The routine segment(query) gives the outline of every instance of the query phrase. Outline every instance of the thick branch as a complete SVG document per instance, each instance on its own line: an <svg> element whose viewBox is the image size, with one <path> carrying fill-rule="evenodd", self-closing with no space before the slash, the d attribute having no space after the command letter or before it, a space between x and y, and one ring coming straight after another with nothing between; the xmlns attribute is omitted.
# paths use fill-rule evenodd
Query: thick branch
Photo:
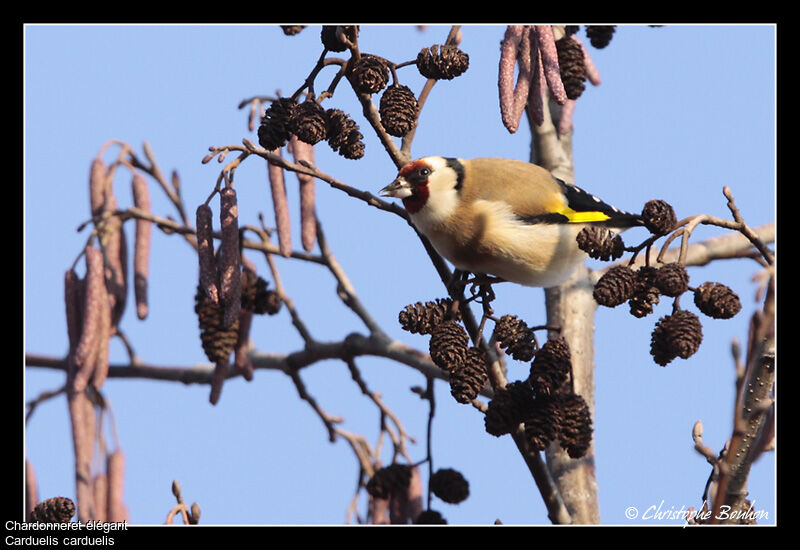
<svg viewBox="0 0 800 550"><path fill-rule="evenodd" d="M775 375L774 308L774 279L770 281L762 311L756 311L751 320L747 360L744 374L738 389L734 413L734 427L724 460L720 468L718 485L713 505L714 513L710 519L710 523L717 523L721 521L720 512L724 504L729 510L737 512L744 506L750 469L753 462L759 455L762 449L757 448L758 437L772 418L767 412L772 405L771 396Z"/></svg>
<svg viewBox="0 0 800 550"><path fill-rule="evenodd" d="M594 419L594 313L596 308L587 269L583 266L562 286L545 290L547 314L547 326L559 326L571 350L573 386L575 392L584 398ZM573 460L556 443L546 451L547 464L574 523L587 524L599 524L600 520L594 459L594 444L580 460ZM574 168L572 156L572 131L559 135L545 100L543 123L539 125L531 124L533 137L531 151L531 161L539 164L566 181L574 181Z"/></svg>

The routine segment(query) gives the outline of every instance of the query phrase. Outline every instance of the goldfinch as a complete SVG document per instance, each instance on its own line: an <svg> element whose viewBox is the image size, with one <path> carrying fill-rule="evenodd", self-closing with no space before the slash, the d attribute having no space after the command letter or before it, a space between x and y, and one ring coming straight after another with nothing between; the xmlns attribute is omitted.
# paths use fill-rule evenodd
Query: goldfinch
<svg viewBox="0 0 800 550"><path fill-rule="evenodd" d="M437 156L429 156L408 163L400 169L396 179L380 191L380 196L400 198L415 227L428 238L437 252L462 271L493 276L522 285L547 288L561 284L572 274L576 266L587 258L587 254L578 248L576 237L583 227L600 224L616 231L643 224L639 215L621 211L577 187L565 183L540 166L523 161L499 158L478 158L467 160Z"/></svg>

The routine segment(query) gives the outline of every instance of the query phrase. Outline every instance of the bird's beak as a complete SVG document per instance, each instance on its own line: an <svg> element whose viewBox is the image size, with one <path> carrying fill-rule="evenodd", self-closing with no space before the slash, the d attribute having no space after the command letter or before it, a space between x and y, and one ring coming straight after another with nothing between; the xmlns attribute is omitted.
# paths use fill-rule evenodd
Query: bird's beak
<svg viewBox="0 0 800 550"><path fill-rule="evenodd" d="M380 190L379 195L384 197L405 198L411 196L413 193L410 185L404 178L397 178L390 184Z"/></svg>

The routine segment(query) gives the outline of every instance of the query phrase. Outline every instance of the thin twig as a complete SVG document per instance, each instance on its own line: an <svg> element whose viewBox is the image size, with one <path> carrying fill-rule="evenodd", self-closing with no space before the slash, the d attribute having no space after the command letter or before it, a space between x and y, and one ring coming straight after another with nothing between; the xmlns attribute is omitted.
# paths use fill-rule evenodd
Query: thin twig
<svg viewBox="0 0 800 550"><path fill-rule="evenodd" d="M388 338L386 334L357 296L355 289L344 271L330 250L320 221L317 218L317 238L320 251L323 259L327 267L338 283L337 288L337 292L343 303L355 313L363 322L373 336Z"/></svg>
<svg viewBox="0 0 800 550"><path fill-rule="evenodd" d="M27 402L26 405L27 410L25 418L25 423L27 424L37 407L47 401L64 393L67 388L66 384L57 389L41 392L37 397Z"/></svg>

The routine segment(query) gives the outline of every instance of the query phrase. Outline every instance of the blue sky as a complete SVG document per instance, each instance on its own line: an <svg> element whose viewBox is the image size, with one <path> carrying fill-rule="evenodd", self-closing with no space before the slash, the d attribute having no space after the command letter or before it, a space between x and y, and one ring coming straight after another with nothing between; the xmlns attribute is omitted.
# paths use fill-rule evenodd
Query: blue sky
<svg viewBox="0 0 800 550"><path fill-rule="evenodd" d="M88 218L88 173L90 161L109 138L124 140L142 156L142 142L149 142L164 172L179 171L189 213L210 194L221 167L216 162L200 164L209 147L256 139L238 102L255 95L297 90L321 52L318 25L287 38L277 26L30 25L24 31L25 352L61 357L67 349L63 302L63 276L87 238L75 229ZM680 217L703 213L729 218L721 188L729 185L748 224L757 226L775 221L775 26L649 26L620 25L607 49L589 48L604 82L588 87L577 103L573 143L577 184L623 209L638 211L647 199L667 199ZM161 524L174 501L169 484L178 478L187 501L201 504L204 524L342 524L354 490L359 470L345 441L328 442L326 429L284 374L257 370L254 382L229 381L216 408L208 404L208 388L144 380L109 380L104 387L127 460L126 499L133 523ZM739 292L744 309L735 319L704 323L704 341L697 355L660 368L649 357L652 324L671 307L664 300L653 315L639 321L621 310L598 309L596 320L596 463L602 521L607 524L676 523L625 519L626 507L697 508L710 467L692 448L691 425L702 419L707 444L718 451L731 432L734 372L729 350L732 337L745 341L749 317L756 307L752 277L759 270L752 260L728 260L689 270L692 284L719 280ZM405 222L317 183L317 206L330 246L373 315L393 337L424 350L428 340L400 330L396 314L408 303L444 296L444 290L419 243ZM457 468L470 481L471 497L460 505L432 504L453 524L547 524L546 510L511 440L486 435L480 413L451 399L446 384L438 383L433 442L434 466ZM505 27L490 25L464 26L462 47L470 56L470 68L462 77L437 83L423 111L411 155L492 156L527 159L531 131L524 125L512 136L501 125L496 84L499 47ZM150 318L141 323L130 306L121 323L141 359L150 364L190 367L207 361L201 349L193 307L197 260L182 239L155 231L150 282ZM322 268L294 260L277 259L287 290L316 339L333 341L364 328L335 296L335 283ZM74 495L70 434L64 397L40 405L27 426L25 446L36 471L41 496ZM307 387L325 410L346 419L342 427L376 441L380 417L340 362L324 362L302 371ZM329 104L352 114L365 135L366 155L361 161L345 160L320 143L316 156L319 168L352 186L375 193L394 178L394 166L364 120L351 91L341 84ZM409 448L413 460L424 459L427 406L409 388L426 383L419 373L386 360L365 358L358 363L370 388L377 391L419 442ZM365 26L360 31L361 50L399 62L413 59L421 48L444 42L449 26ZM235 174L242 220L256 224L259 211L272 219L265 164L252 157ZM303 346L284 309L277 317L257 318L252 335L260 352L289 352ZM494 310L518 315L531 325L544 324L542 290L500 286ZM754 464L749 485L751 501L773 521L776 515L774 453ZM25 371L25 400L63 384L63 373L31 367ZM121 206L131 206L130 178L120 174L114 181ZM402 82L418 93L424 81L412 66L397 71ZM151 185L154 214L176 215L169 202ZM298 243L297 178L286 174ZM720 229L699 227L695 240L724 234ZM112 363L127 361L122 345L112 344ZM509 376L525 377L526 366L511 362ZM318 89L326 88L334 73L330 68L321 73ZM263 257L251 256L261 273L268 273ZM126 224L128 239L133 242L133 225Z"/></svg>

